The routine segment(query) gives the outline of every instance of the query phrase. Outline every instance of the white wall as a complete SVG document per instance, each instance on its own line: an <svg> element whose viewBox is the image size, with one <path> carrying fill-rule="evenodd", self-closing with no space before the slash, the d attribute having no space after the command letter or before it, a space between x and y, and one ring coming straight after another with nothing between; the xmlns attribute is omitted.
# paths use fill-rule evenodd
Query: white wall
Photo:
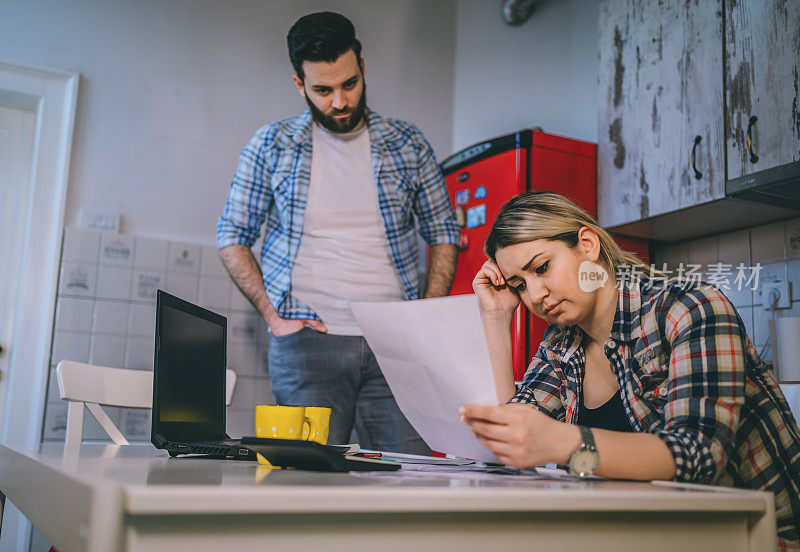
<svg viewBox="0 0 800 552"><path fill-rule="evenodd" d="M531 19L519 27L507 26L501 19L500 0L458 0L457 11L453 151L487 138L508 133L523 128L541 126L545 131L595 142L597 138L597 30L599 0L539 0Z"/></svg>
<svg viewBox="0 0 800 552"><path fill-rule="evenodd" d="M455 0L374 0L367 2L356 0L225 0L59 0L0 0L0 56L4 61L79 71L81 80L66 217L67 226L77 225L80 208L119 211L123 216L122 232L176 240L211 243L240 150L260 125L301 112L306 106L290 82L292 71L286 50L285 36L293 21L307 13L325 10L338 11L352 19L364 47L369 105L379 113L415 122L428 137L440 158L450 153L452 137L453 64L455 36Z"/></svg>

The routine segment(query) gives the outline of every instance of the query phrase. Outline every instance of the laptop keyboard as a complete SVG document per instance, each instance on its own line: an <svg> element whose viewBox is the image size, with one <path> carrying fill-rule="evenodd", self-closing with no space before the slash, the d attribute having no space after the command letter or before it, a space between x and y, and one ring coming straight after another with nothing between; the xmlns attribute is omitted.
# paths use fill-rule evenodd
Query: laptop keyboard
<svg viewBox="0 0 800 552"><path fill-rule="evenodd" d="M193 445L200 446L237 446L241 444L240 440L227 439L222 440L208 441L204 442L200 441L196 442L192 442Z"/></svg>

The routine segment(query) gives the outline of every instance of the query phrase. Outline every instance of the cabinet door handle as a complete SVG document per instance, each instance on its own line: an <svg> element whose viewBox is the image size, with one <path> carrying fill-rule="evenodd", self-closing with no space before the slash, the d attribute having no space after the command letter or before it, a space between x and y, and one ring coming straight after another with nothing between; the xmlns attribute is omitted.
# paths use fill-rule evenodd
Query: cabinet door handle
<svg viewBox="0 0 800 552"><path fill-rule="evenodd" d="M746 135L746 140L748 152L750 155L750 161L753 165L758 162L759 158L753 151L752 146L752 128L759 118L756 116L751 116L748 125Z"/></svg>
<svg viewBox="0 0 800 552"><path fill-rule="evenodd" d="M702 137L698 135L694 138L694 143L691 154L691 164L695 174L695 178L699 180L703 175L696 167L695 161L696 159L696 151L697 147L700 143L702 141Z"/></svg>

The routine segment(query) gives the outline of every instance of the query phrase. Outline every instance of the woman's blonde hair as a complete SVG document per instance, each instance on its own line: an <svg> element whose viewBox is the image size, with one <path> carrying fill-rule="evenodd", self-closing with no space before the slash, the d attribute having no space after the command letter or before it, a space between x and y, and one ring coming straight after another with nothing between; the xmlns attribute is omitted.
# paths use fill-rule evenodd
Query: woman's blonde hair
<svg viewBox="0 0 800 552"><path fill-rule="evenodd" d="M485 252L492 261L496 261L495 257L498 249L520 243L541 239L564 242L568 247L573 248L578 244L578 232L583 227L587 227L598 235L600 243L600 261L615 274L620 265L630 266L631 271L642 271L647 275L651 274L651 268L633 253L622 250L612 237L586 212L564 196L548 191L535 190L526 192L513 198L504 205L497 216L484 247Z"/></svg>

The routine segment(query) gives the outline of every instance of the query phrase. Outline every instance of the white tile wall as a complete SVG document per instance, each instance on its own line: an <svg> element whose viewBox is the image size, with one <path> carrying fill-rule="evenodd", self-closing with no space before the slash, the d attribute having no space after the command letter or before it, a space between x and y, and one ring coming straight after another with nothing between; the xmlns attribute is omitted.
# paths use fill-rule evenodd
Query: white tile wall
<svg viewBox="0 0 800 552"><path fill-rule="evenodd" d="M168 270L195 274L199 274L201 246L193 244L170 242L169 246L168 261Z"/></svg>
<svg viewBox="0 0 800 552"><path fill-rule="evenodd" d="M258 374L257 357L257 352L256 348L247 344L233 343L229 341L227 352L228 368L234 370L239 377L245 375L254 376Z"/></svg>
<svg viewBox="0 0 800 552"><path fill-rule="evenodd" d="M696 262L706 265L715 262L730 264L735 268L740 262L749 268L761 264L754 291L748 288L739 289L734 285L723 291L737 309L744 322L748 335L758 350L762 350L769 340L769 319L790 316L800 316L800 217L790 220L778 222L710 237L654 248L654 263L669 262L671 266L683 262ZM761 291L764 281L789 280L792 309L773 312L764 309ZM800 384L781 384L795 417L800 417ZM765 362L773 362L773 347L767 347L763 356Z"/></svg>
<svg viewBox="0 0 800 552"><path fill-rule="evenodd" d="M747 230L740 230L718 237L718 258L720 262L729 264L736 266L742 263L746 265L750 264L750 257L749 234Z"/></svg>
<svg viewBox="0 0 800 552"><path fill-rule="evenodd" d="M129 302L98 300L94 302L94 320L92 330L95 334L100 334L125 335L127 331L127 326L130 306Z"/></svg>
<svg viewBox="0 0 800 552"><path fill-rule="evenodd" d="M154 336L152 337L127 337L127 344L124 359L124 368L144 370L152 370L154 365Z"/></svg>
<svg viewBox="0 0 800 552"><path fill-rule="evenodd" d="M794 384L795 385L786 384L782 384L781 388L787 400L790 405L796 405L800 404L800 385ZM798 418L797 414L797 410L792 409L796 419Z"/></svg>
<svg viewBox="0 0 800 552"><path fill-rule="evenodd" d="M231 283L230 290L230 301L231 309L236 310L241 310L245 311L254 309L250 303L244 296L235 284Z"/></svg>
<svg viewBox="0 0 800 552"><path fill-rule="evenodd" d="M130 304L127 332L128 337L145 337L149 338L155 336L155 323L156 309L154 305Z"/></svg>
<svg viewBox="0 0 800 552"><path fill-rule="evenodd" d="M100 238L100 232L70 228L65 229L62 256L62 260L73 261L82 261L92 263L97 263L98 259Z"/></svg>
<svg viewBox="0 0 800 552"><path fill-rule="evenodd" d="M204 307L212 310L217 309L228 311L230 308L230 301L231 287L234 287L229 277L223 277L205 276L201 278L199 288L199 304Z"/></svg>
<svg viewBox="0 0 800 552"><path fill-rule="evenodd" d="M253 408L256 403L274 402L269 391L266 348L268 341L265 323L233 285L213 245L202 245L71 228L65 230L51 362L53 369L59 360L66 359L123 368L153 370L156 290L161 289L226 316L229 321L229 367L237 372L239 378L232 408L228 408L230 427L235 435L253 435ZM150 437L150 410L106 408L107 412L130 441L148 441ZM66 423L66 407L60 398L53 370L49 384L43 433L45 440L63 440ZM84 421L86 439L108 439L101 428L88 413Z"/></svg>
<svg viewBox="0 0 800 552"><path fill-rule="evenodd" d="M226 415L226 427L228 435L233 438L240 438L244 436L255 436L254 419L254 407L248 410L235 410L229 409Z"/></svg>
<svg viewBox="0 0 800 552"><path fill-rule="evenodd" d="M235 388L232 402L229 408L233 410L239 410L252 411L252 407L256 402L254 379L249 377L239 376L237 379L237 383Z"/></svg>
<svg viewBox="0 0 800 552"><path fill-rule="evenodd" d="M97 275L97 284L96 297L109 299L128 300L130 296L131 282L131 271L130 267L124 267L109 265L99 265Z"/></svg>
<svg viewBox="0 0 800 552"><path fill-rule="evenodd" d="M59 286L59 295L64 296L80 296L91 297L95 296L96 288L97 265L80 262L62 262Z"/></svg>
<svg viewBox="0 0 800 552"><path fill-rule="evenodd" d="M768 263L773 261L785 259L785 250L784 245L785 243L784 222L777 222L769 224L755 227L750 229L751 249L751 258L752 262Z"/></svg>
<svg viewBox="0 0 800 552"><path fill-rule="evenodd" d="M166 290L166 272L162 270L160 271L153 269L142 269L134 268L131 281L130 297L132 301L155 302L158 288Z"/></svg>
<svg viewBox="0 0 800 552"><path fill-rule="evenodd" d="M67 407L65 402L47 402L44 419L43 437L47 440L65 440L67 417Z"/></svg>
<svg viewBox="0 0 800 552"><path fill-rule="evenodd" d="M193 303L197 302L198 290L198 277L196 274L168 271L167 273L165 291Z"/></svg>
<svg viewBox="0 0 800 552"><path fill-rule="evenodd" d="M739 306L741 307L736 307L740 314L745 325L746 330L747 334L752 341L754 334L754 324L753 313L754 307L750 306Z"/></svg>
<svg viewBox="0 0 800 552"><path fill-rule="evenodd" d="M92 414L86 410L84 414L83 429L83 440L95 440L110 441L109 436ZM114 424L119 428L119 408L104 406L102 408Z"/></svg>
<svg viewBox="0 0 800 552"><path fill-rule="evenodd" d="M88 362L91 334L87 333L72 332L60 330L55 330L54 337L51 364L56 364L62 360L70 360L78 362Z"/></svg>
<svg viewBox="0 0 800 552"><path fill-rule="evenodd" d="M49 368L48 389L53 390L52 394L50 398L55 402L60 402L60 395L58 389L56 366L54 365Z"/></svg>
<svg viewBox="0 0 800 552"><path fill-rule="evenodd" d="M124 336L94 334L92 337L89 361L92 364L116 368L122 367L124 363L125 357L126 337Z"/></svg>
<svg viewBox="0 0 800 552"><path fill-rule="evenodd" d="M719 258L718 253L718 245L719 241L717 236L714 236L693 241L688 243L688 263L695 264L706 265L718 262Z"/></svg>
<svg viewBox="0 0 800 552"><path fill-rule="evenodd" d="M119 418L119 428L128 441L149 441L151 428L151 410L145 409L121 408Z"/></svg>
<svg viewBox="0 0 800 552"><path fill-rule="evenodd" d="M232 312L228 319L229 321L229 333L228 338L229 342L238 343L253 347L259 342L259 315L240 312Z"/></svg>
<svg viewBox="0 0 800 552"><path fill-rule="evenodd" d="M800 257L800 218L785 221L784 225L785 241L785 250L787 259L792 259Z"/></svg>
<svg viewBox="0 0 800 552"><path fill-rule="evenodd" d="M218 255L216 247L212 246L203 246L202 251L201 272L206 275L213 276L217 276L228 279L228 274Z"/></svg>
<svg viewBox="0 0 800 552"><path fill-rule="evenodd" d="M652 259L660 269L663 263L667 263L667 269L674 272L681 263L687 263L689 258L688 247L687 242L683 242L675 244L671 244L660 249L658 258Z"/></svg>
<svg viewBox="0 0 800 552"><path fill-rule="evenodd" d="M90 332L92 328L93 312L93 306L94 302L93 299L60 297L57 302L55 329L60 330L70 330L75 331Z"/></svg>
<svg viewBox="0 0 800 552"><path fill-rule="evenodd" d="M753 296L754 292L749 286L738 285L731 279L730 286L720 288L728 299L736 306L751 306L754 302ZM749 266L749 263L745 263L746 266Z"/></svg>
<svg viewBox="0 0 800 552"><path fill-rule="evenodd" d="M101 236L99 261L101 265L132 266L133 261L134 245L135 237L105 232Z"/></svg>
<svg viewBox="0 0 800 552"><path fill-rule="evenodd" d="M768 341L769 335L769 329L768 325L770 319L779 314L779 312L773 312L767 310L760 304L753 307L753 332L750 336L757 349L760 351L764 344ZM770 358L765 360L771 360L771 354Z"/></svg>
<svg viewBox="0 0 800 552"><path fill-rule="evenodd" d="M136 238L134 258L134 266L142 268L147 268L156 269L162 271L166 269L169 243L165 241L147 238Z"/></svg>
<svg viewBox="0 0 800 552"><path fill-rule="evenodd" d="M787 278L790 283L790 295L793 301L800 299L800 258L791 258L787 260Z"/></svg>
<svg viewBox="0 0 800 552"><path fill-rule="evenodd" d="M275 404L275 400L271 392L269 380L267 379L256 379L253 381L255 396L255 404Z"/></svg>

